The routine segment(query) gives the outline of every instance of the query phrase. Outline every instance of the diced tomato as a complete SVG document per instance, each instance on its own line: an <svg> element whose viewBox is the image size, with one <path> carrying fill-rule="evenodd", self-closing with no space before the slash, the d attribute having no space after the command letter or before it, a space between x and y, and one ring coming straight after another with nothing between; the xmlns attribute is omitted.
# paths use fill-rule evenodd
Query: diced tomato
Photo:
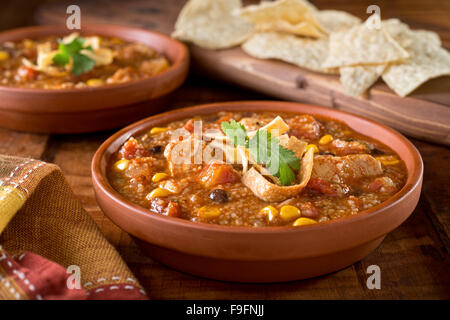
<svg viewBox="0 0 450 320"><path fill-rule="evenodd" d="M141 145L138 142L135 138L131 137L122 147L119 152L121 158L126 159L133 159L138 157L142 157L149 156L150 152Z"/></svg>
<svg viewBox="0 0 450 320"><path fill-rule="evenodd" d="M25 66L20 66L22 67L18 68L17 73L19 77L25 80L32 80L36 79L39 74L39 72L29 67Z"/></svg>
<svg viewBox="0 0 450 320"><path fill-rule="evenodd" d="M166 214L167 216L176 217L180 217L181 213L181 210L178 204L179 203L173 202L175 201L170 201L167 207Z"/></svg>
<svg viewBox="0 0 450 320"><path fill-rule="evenodd" d="M191 119L182 127L191 133L195 132L194 131L194 119Z"/></svg>
<svg viewBox="0 0 450 320"><path fill-rule="evenodd" d="M340 190L339 186L328 181L320 178L311 178L308 183L307 186L307 190L312 193L319 193L324 194L330 196L337 196L341 193Z"/></svg>
<svg viewBox="0 0 450 320"><path fill-rule="evenodd" d="M319 138L321 134L321 124L313 117L309 115L301 115L293 118L288 123L291 129L287 132L289 136L294 136L302 140L314 140Z"/></svg>
<svg viewBox="0 0 450 320"><path fill-rule="evenodd" d="M235 171L231 165L218 162L212 161L204 167L200 173L199 177L200 181L203 185L207 187L211 187L220 184L237 182L239 179L239 174Z"/></svg>
<svg viewBox="0 0 450 320"><path fill-rule="evenodd" d="M152 198L150 204L150 210L156 213L166 216L176 217L180 217L181 215L181 210L178 204L178 203L164 199L158 198Z"/></svg>
<svg viewBox="0 0 450 320"><path fill-rule="evenodd" d="M33 59L37 57L37 50L34 46L33 48L28 48L24 49L24 53L25 57L29 59Z"/></svg>
<svg viewBox="0 0 450 320"><path fill-rule="evenodd" d="M353 154L357 154L366 153L369 151L367 147L362 143L358 141L346 141L338 139L335 139L330 143L329 150L333 152L335 155L342 156Z"/></svg>
<svg viewBox="0 0 450 320"><path fill-rule="evenodd" d="M227 114L219 118L216 122L216 123L221 124L222 122L226 122L230 121L233 117L233 114L229 113L230 114Z"/></svg>

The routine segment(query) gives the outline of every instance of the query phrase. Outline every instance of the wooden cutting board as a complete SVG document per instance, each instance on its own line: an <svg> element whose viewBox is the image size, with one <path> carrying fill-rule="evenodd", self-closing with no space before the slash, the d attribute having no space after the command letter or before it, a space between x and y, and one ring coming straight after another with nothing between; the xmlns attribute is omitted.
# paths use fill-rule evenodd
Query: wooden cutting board
<svg viewBox="0 0 450 320"><path fill-rule="evenodd" d="M194 70L217 79L238 85L282 99L305 102L344 110L382 122L410 136L450 146L450 77L442 77L429 81L409 96L404 98L398 96L380 80L364 96L356 98L345 95L343 88L339 82L338 76L320 74L275 60L258 60L247 55L239 48L215 51L190 45ZM137 0L119 1L85 1L78 1L82 12L82 23L110 23L131 25L151 29L170 34L179 11L185 1L179 0L146 2ZM36 22L43 24L56 24L65 23L67 3L59 2L42 6L36 13ZM425 19L426 24L421 20L415 23L412 19L418 15L413 11L410 16L400 17L413 28L424 28L434 30L440 33L444 44L448 49L450 45L448 34L450 30L448 23L436 18L433 26L433 19ZM450 10L448 10L446 19L450 22ZM427 15L427 11L422 11L423 16Z"/></svg>

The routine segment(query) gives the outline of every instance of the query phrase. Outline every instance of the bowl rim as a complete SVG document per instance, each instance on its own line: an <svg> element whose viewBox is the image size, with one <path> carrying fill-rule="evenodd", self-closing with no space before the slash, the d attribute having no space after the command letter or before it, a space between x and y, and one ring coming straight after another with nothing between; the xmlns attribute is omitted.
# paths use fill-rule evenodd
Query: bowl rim
<svg viewBox="0 0 450 320"><path fill-rule="evenodd" d="M188 63L189 52L186 46L178 40L174 39L167 35L156 31L141 28L115 24L109 24L89 23L83 25L80 30L69 30L63 25L57 25L55 24L24 27L6 30L0 32L0 38L9 35L21 35L36 32L42 32L42 36L49 35L71 34L69 33L78 32L81 34L90 32L90 30L120 30L130 32L141 32L150 34L164 41L173 45L179 53L176 59L172 61L167 57L171 63L170 67L162 73L152 76L123 83L113 84L95 87L56 89L30 88L12 87L0 85L0 94L5 93L38 94L55 94L60 95L72 93L99 93L126 88L131 86L140 85L157 81L173 70L181 68ZM7 40L10 41L20 41L27 37L20 36L15 40ZM101 36L103 31L96 31ZM122 39L119 35L118 39Z"/></svg>
<svg viewBox="0 0 450 320"><path fill-rule="evenodd" d="M393 129L376 121L344 111L305 103L270 100L246 100L242 101L229 101L204 104L181 108L157 114L146 118L127 126L115 133L102 143L95 153L91 163L91 172L94 189L99 188L107 198L134 214L139 214L145 219L154 219L175 226L207 231L244 234L271 234L317 230L351 223L370 218L383 212L405 199L422 183L423 171L423 162L420 154L416 147L405 137L400 133ZM101 163L108 148L117 140L123 137L127 139L134 134L144 131L147 123L153 122L161 124L189 117L186 113L191 115L202 114L208 114L208 109L224 106L220 111L247 111L247 107L256 103L270 105L272 112L276 110L276 105L301 105L314 109L310 112L280 111L282 112L315 115L314 110L318 110L336 115L343 114L352 118L356 118L380 127L397 137L410 152L413 157L413 171L409 172L404 186L395 194L385 201L369 209L361 211L357 214L302 227L280 226L251 227L247 226L225 226L200 222L195 222L179 218L159 215L124 198L111 186L106 176L102 174ZM319 115L347 123L334 116L327 116ZM165 117L170 117L170 120L160 121ZM268 107L268 109L260 111L270 111ZM398 155L403 159L402 155Z"/></svg>

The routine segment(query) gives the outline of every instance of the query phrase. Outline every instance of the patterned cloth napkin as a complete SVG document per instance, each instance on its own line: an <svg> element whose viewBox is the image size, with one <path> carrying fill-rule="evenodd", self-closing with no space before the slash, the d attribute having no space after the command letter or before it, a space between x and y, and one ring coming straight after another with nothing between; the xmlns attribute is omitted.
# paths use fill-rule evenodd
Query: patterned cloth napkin
<svg viewBox="0 0 450 320"><path fill-rule="evenodd" d="M145 293L117 252L103 236L93 220L84 210L72 192L59 168L55 165L35 160L0 155L0 299L147 299Z"/></svg>

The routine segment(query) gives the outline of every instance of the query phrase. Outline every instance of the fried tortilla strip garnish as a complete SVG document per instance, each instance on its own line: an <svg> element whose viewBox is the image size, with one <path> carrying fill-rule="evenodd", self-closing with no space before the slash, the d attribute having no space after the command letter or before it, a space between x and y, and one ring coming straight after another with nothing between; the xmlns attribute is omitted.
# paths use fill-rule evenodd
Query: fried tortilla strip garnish
<svg viewBox="0 0 450 320"><path fill-rule="evenodd" d="M281 186L269 181L259 172L253 167L243 175L242 182L259 198L265 201L282 201L292 197L300 193L307 184L311 176L313 165L314 150L309 149L304 155L301 161L301 166L297 176L298 183L290 186ZM297 153L299 150L292 150Z"/></svg>

